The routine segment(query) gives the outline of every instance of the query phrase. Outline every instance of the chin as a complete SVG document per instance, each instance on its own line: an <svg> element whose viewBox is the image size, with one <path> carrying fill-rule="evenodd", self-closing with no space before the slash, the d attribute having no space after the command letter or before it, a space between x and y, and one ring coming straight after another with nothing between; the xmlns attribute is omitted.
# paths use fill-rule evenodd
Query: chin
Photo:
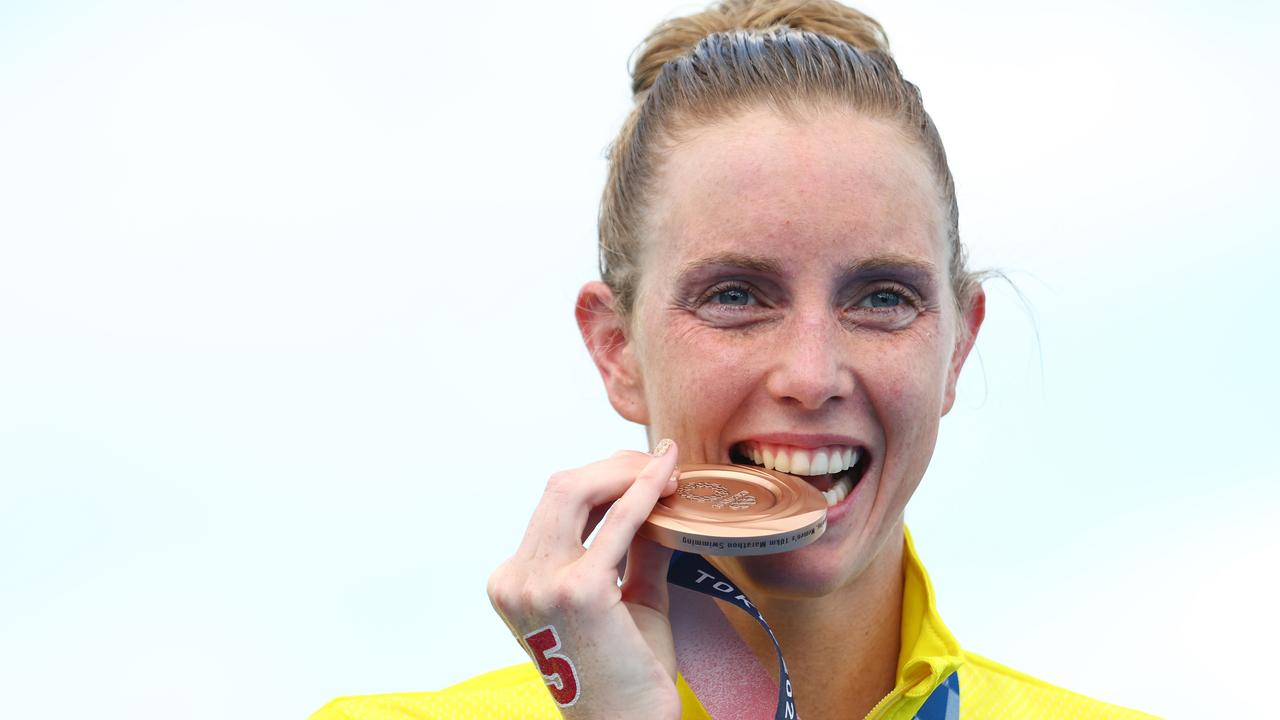
<svg viewBox="0 0 1280 720"><path fill-rule="evenodd" d="M715 563L732 579L752 589L774 597L815 598L829 595L855 582L869 564L872 557L860 537L837 537L829 531L822 538L806 547L789 552L770 555L717 558Z"/></svg>

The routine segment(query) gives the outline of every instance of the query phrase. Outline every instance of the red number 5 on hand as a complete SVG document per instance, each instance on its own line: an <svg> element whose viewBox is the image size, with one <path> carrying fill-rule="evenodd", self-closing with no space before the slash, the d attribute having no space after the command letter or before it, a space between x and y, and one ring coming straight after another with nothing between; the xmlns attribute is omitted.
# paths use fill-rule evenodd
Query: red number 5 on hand
<svg viewBox="0 0 1280 720"><path fill-rule="evenodd" d="M524 636L524 640L529 648L553 698L559 707L569 707L576 703L579 696L579 685L574 665L568 657L555 652L561 648L561 643L554 627L550 625Z"/></svg>

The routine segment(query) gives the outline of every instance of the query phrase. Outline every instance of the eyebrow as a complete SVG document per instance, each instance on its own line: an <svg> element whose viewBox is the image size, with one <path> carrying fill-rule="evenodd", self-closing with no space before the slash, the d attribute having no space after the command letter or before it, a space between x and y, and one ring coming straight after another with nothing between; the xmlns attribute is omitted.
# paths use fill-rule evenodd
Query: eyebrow
<svg viewBox="0 0 1280 720"><path fill-rule="evenodd" d="M926 278L932 278L938 272L937 267L934 263L901 254L890 253L875 256L848 265L841 274L846 277L862 274L873 274L878 272L891 271L905 272L909 274Z"/></svg>
<svg viewBox="0 0 1280 720"><path fill-rule="evenodd" d="M705 268L727 266L740 268L757 272L778 275L782 275L782 268L779 263L769 258L758 256L732 252L726 252L695 260L685 265L678 276L685 277Z"/></svg>
<svg viewBox="0 0 1280 720"><path fill-rule="evenodd" d="M938 272L935 264L914 257L893 253L874 256L849 264L841 273L842 277L887 271L897 271L925 277L932 277ZM781 264L771 258L734 252L726 252L698 259L687 264L678 275L682 278L705 268L729 266L775 275L783 275Z"/></svg>

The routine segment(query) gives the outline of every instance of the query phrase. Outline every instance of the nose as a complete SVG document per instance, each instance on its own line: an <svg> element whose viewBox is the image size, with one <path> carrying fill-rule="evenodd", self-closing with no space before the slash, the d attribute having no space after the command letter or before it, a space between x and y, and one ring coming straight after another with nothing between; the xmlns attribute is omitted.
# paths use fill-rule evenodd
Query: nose
<svg viewBox="0 0 1280 720"><path fill-rule="evenodd" d="M775 350L775 360L766 382L766 389L774 398L808 410L818 410L828 403L850 397L854 391L855 379L853 368L850 364L847 332L835 318L826 313L817 313L809 317L799 318L789 324L788 332L781 333L779 346Z"/></svg>

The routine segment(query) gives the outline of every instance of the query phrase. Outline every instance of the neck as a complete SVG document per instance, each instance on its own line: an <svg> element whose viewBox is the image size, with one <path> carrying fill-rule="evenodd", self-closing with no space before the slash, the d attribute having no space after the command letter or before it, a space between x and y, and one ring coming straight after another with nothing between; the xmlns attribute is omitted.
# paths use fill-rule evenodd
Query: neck
<svg viewBox="0 0 1280 720"><path fill-rule="evenodd" d="M900 643L904 545L899 528L896 542L893 535L864 571L848 584L825 596L805 598L769 596L766 591L743 584L743 588L770 623L785 656L801 717L864 717L895 685ZM776 666L773 645L752 618L743 613L731 612L725 616L765 668Z"/></svg>

